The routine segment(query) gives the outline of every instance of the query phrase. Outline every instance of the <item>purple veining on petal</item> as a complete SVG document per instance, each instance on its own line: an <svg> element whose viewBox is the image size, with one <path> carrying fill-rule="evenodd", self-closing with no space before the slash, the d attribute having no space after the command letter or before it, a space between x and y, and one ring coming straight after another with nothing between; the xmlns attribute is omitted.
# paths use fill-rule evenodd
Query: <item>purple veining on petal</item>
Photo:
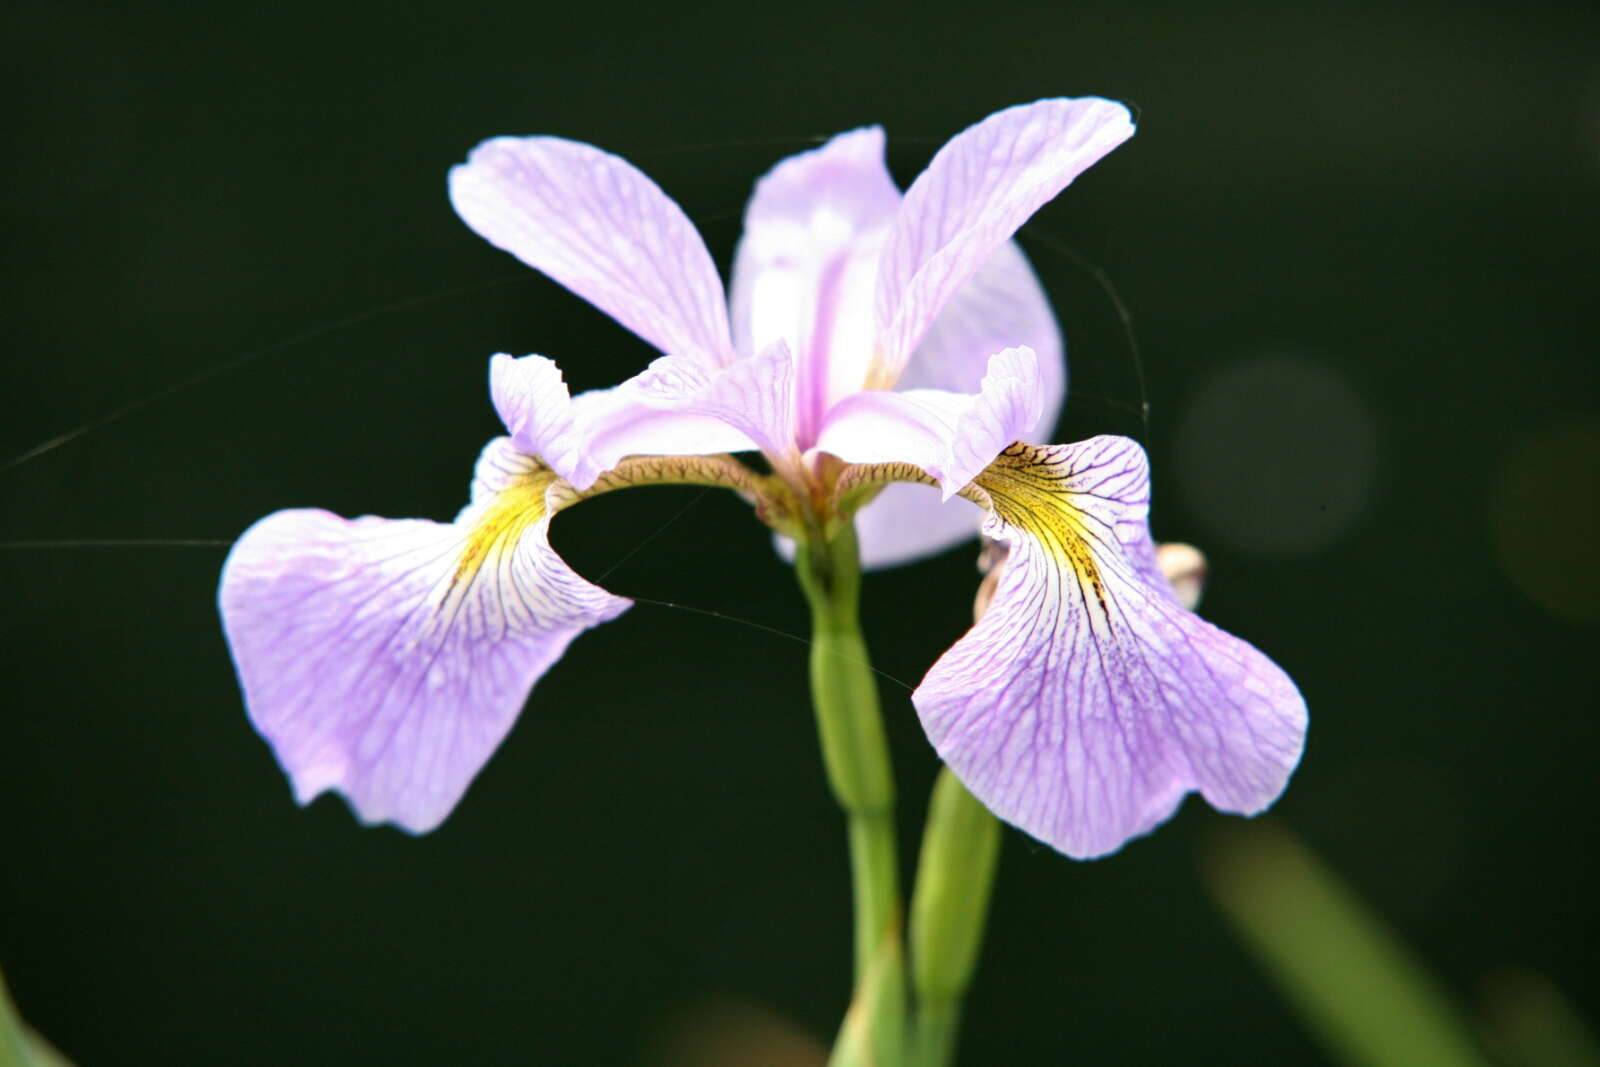
<svg viewBox="0 0 1600 1067"><path fill-rule="evenodd" d="M863 386L873 347L872 290L878 252L901 198L883 162L884 131L871 127L840 134L817 149L783 160L758 182L747 211L730 287L734 336L741 352L757 351L779 338L787 341L796 357L796 433L801 450L811 446L822 414L834 399Z"/></svg>
<svg viewBox="0 0 1600 1067"><path fill-rule="evenodd" d="M940 481L944 500L955 494L988 465L1000 451L1038 423L1041 403L1038 361L1030 349L1013 348L992 355L979 392L972 396L930 390L908 391L865 391L844 398L829 411L817 447L851 463L910 462Z"/></svg>
<svg viewBox="0 0 1600 1067"><path fill-rule="evenodd" d="M449 175L450 196L457 213L476 233L562 284L665 353L691 359L709 368L728 364L733 358L723 285L699 233L680 208L640 171L620 158L583 143L551 137L499 137L481 143Z"/></svg>
<svg viewBox="0 0 1600 1067"><path fill-rule="evenodd" d="M526 453L536 455L561 476L566 477L578 464L584 443L574 423L572 408L566 384L557 365L547 358L534 355L518 358L502 353L490 358L490 392L494 406L517 448Z"/></svg>
<svg viewBox="0 0 1600 1067"><path fill-rule="evenodd" d="M1045 100L997 112L948 141L908 190L885 244L879 266L875 314L883 352L877 380L894 382L945 303L989 260L994 252L1036 211L1087 168L1134 132L1128 110L1120 104L1095 98Z"/></svg>
<svg viewBox="0 0 1600 1067"><path fill-rule="evenodd" d="M828 403L829 359L832 353L833 334L843 299L841 289L849 263L843 255L830 258L816 277L816 299L812 326L804 354L796 363L799 376L795 416L796 444L802 451L813 446Z"/></svg>
<svg viewBox="0 0 1600 1067"><path fill-rule="evenodd" d="M329 788L344 793L363 822L390 822L421 834L444 820L515 721L532 687L579 632L619 615L630 604L581 579L549 548L543 496L551 475L503 437L486 447L475 472L473 501L452 524L367 517L351 520L311 508L279 512L260 521L238 540L225 565L218 597L224 625L252 721L272 746L302 805Z"/></svg>
<svg viewBox="0 0 1600 1067"><path fill-rule="evenodd" d="M933 390L969 394L980 391L990 355L1012 344L1033 349L1038 359L1041 413L1037 423L1015 434L1015 439L1034 441L1050 438L1065 396L1066 372L1061 336L1045 294L1016 242L1006 242L940 312L895 387L903 391ZM858 513L856 523L862 566L869 570L912 562L976 538L983 515L968 506L947 504L940 494L914 484L891 485Z"/></svg>
<svg viewBox="0 0 1600 1067"><path fill-rule="evenodd" d="M996 814L1075 858L1109 854L1171 816L1184 794L1196 789L1218 810L1252 815L1269 805L1282 791L1304 748L1305 704L1289 677L1258 650L1182 609L1160 575L1140 562L1154 557L1147 526L1148 470L1141 448L1125 438L1098 437L1076 445L1011 449L977 481L995 502L983 530L1011 550L989 612L937 662L912 697L934 746L971 791Z"/></svg>
<svg viewBox="0 0 1600 1067"><path fill-rule="evenodd" d="M620 386L579 396L574 402L578 431L584 442L583 452L567 479L582 490L626 455L698 455L759 449L778 465L795 461L793 418L794 360L781 338L756 355L708 373L680 357L661 357L643 373Z"/></svg>
<svg viewBox="0 0 1600 1067"><path fill-rule="evenodd" d="M960 412L948 450L948 459L941 474L943 496L948 499L989 466L1004 446L1025 436L1039 424L1044 400L1039 362L1035 353L1028 348L1008 348L991 357L977 397Z"/></svg>
<svg viewBox="0 0 1600 1067"><path fill-rule="evenodd" d="M978 392L991 354L1009 347L1031 348L1038 359L1042 408L1039 423L1018 437L1029 441L1050 440L1066 393L1066 366L1062 337L1050 304L1029 262L1014 240L998 246L987 262L947 302L912 355L897 383L897 389L937 389L963 393Z"/></svg>
<svg viewBox="0 0 1600 1067"><path fill-rule="evenodd" d="M1052 100L994 115L947 144L903 201L883 163L883 131L858 129L778 165L757 186L736 260L730 309L710 253L682 210L634 166L589 145L545 136L484 141L450 175L451 202L473 230L576 293L666 353L631 381L570 400L558 369L545 358L497 356L490 365L493 400L513 437L490 443L477 467L471 504L450 524L290 510L264 518L238 540L224 569L219 603L252 720L273 746L303 804L326 788L344 792L361 818L425 832L444 819L510 728L531 688L580 631L617 616L629 603L582 580L549 547L546 492L558 474L582 489L628 454L693 455L760 448L782 475L801 471L801 450L817 443L852 461L909 460L934 473L948 498L981 472L1000 448L1054 416L1063 383L1059 334L1026 260L1006 239L1030 213L1132 130L1118 104ZM868 559L918 553L961 536L962 521L916 521L923 505L895 488L864 519ZM1013 582L1016 624L1035 636L1071 617ZM940 669L959 674L974 631L938 663L917 696L926 718L949 704ZM1048 690L1057 647L1027 644L1000 697L1036 676ZM1147 539L1121 545L1122 581L1136 591L1155 569ZM1119 615L1102 602L1102 636L1139 635L1161 611ZM1042 549L1015 574L1065 589ZM1028 522L999 508L985 528L1025 539ZM968 722L946 732L956 751L989 733ZM1225 806L1228 782L1194 773L1195 787ZM1106 678L1106 657L1145 646L1089 641ZM888 518L918 523L915 535L875 533ZM903 369L907 392L863 392L894 384ZM1181 730L1155 731L1144 752ZM1121 537L1126 516L1106 521ZM1168 799L1155 789L1150 811Z"/></svg>

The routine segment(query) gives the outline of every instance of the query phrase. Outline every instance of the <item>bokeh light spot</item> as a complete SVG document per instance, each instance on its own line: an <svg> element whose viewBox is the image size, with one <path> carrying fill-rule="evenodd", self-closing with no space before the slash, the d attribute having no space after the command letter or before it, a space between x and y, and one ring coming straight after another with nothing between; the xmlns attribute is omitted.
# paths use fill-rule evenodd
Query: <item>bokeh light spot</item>
<svg viewBox="0 0 1600 1067"><path fill-rule="evenodd" d="M1240 550L1267 554L1304 554L1326 547L1348 528L1369 499L1378 453L1378 434L1370 407L1333 369L1304 356L1270 355L1243 360L1221 370L1199 390L1179 424L1177 470L1181 492L1215 537Z"/></svg>

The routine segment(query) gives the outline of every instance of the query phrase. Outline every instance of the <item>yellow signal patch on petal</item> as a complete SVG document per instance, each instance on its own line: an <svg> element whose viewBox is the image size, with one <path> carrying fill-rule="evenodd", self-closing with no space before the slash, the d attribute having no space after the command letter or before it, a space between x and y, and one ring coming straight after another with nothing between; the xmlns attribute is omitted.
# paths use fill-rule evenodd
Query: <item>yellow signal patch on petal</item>
<svg viewBox="0 0 1600 1067"><path fill-rule="evenodd" d="M1130 439L1104 436L1071 445L1009 445L961 493L990 511L983 531L1009 550L988 610L932 667L912 698L935 749L968 789L993 812L1075 858L1105 855L1169 817L1188 791L1199 791L1218 810L1248 814L1262 810L1281 792L1304 747L1305 703L1286 674L1257 650L1184 609L1161 571L1148 527L1149 473L1143 450Z"/></svg>
<svg viewBox="0 0 1600 1067"><path fill-rule="evenodd" d="M1094 527L1112 532L1098 519L1080 507L1078 499L1087 495L1071 487L1074 480L1081 483L1082 471L1075 471L1063 451L1017 442L1007 448L963 491L963 495L988 508L1008 524L1032 536L1050 556L1074 574L1084 595L1084 604L1098 609L1096 622L1109 624L1110 616L1105 584L1095 557L1095 543L1099 541L1102 552L1113 547Z"/></svg>
<svg viewBox="0 0 1600 1067"><path fill-rule="evenodd" d="M581 501L616 490L651 485L700 485L733 489L755 502L760 510L776 510L785 504L779 481L760 477L730 455L625 457L616 467L603 473L588 489L578 490L535 457L505 447L479 470L472 513L463 515L468 530L451 583L470 582L485 565L497 561L517 546L526 532L536 524Z"/></svg>
<svg viewBox="0 0 1600 1067"><path fill-rule="evenodd" d="M528 528L546 514L546 492L557 479L555 473L540 465L530 465L526 471L516 474L501 488L486 509L475 519L461 553L452 581L454 585L475 575L489 559L514 548Z"/></svg>

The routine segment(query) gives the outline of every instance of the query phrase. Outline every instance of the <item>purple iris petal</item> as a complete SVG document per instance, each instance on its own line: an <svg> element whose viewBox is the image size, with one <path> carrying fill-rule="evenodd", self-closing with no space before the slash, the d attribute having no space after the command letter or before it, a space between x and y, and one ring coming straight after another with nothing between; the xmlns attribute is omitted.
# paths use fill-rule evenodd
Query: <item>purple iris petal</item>
<svg viewBox="0 0 1600 1067"><path fill-rule="evenodd" d="M303 804L329 788L344 793L364 822L391 822L420 834L441 823L513 724L535 682L581 631L614 618L631 604L578 577L549 546L546 492L555 474L527 452L570 457L577 439L565 386L554 364L541 357L496 356L491 365L491 388L497 409L515 437L491 440L477 462L470 503L451 524L366 517L350 520L312 508L280 511L253 525L235 544L224 567L219 595L224 626L253 723L272 746Z"/></svg>
<svg viewBox="0 0 1600 1067"><path fill-rule="evenodd" d="M936 489L908 482L888 485L866 506L856 514L856 527L862 568L868 571L905 564L927 557L976 538L982 521L981 511L944 501Z"/></svg>
<svg viewBox="0 0 1600 1067"><path fill-rule="evenodd" d="M518 359L503 353L490 358L490 389L492 402L518 450L536 456L563 478L579 463L584 444L575 424L568 389L554 361L535 356Z"/></svg>
<svg viewBox="0 0 1600 1067"><path fill-rule="evenodd" d="M1038 361L1030 349L1008 349L994 355L976 396L928 390L902 392L864 391L845 398L829 411L818 447L852 463L910 462L939 480L945 500L956 493L982 471L1004 447L1032 429L1039 419L1041 403Z"/></svg>
<svg viewBox="0 0 1600 1067"><path fill-rule="evenodd" d="M1120 104L1095 98L1047 100L1003 110L968 128L945 145L907 191L880 260L876 296L878 334L883 350L881 379L895 381L942 307L1028 218L1081 173L1134 132L1128 110Z"/></svg>
<svg viewBox="0 0 1600 1067"><path fill-rule="evenodd" d="M224 620L253 721L273 745L303 802L330 787L346 794L362 818L424 831L443 819L509 728L532 685L579 631L614 617L629 604L580 579L549 548L547 490L558 475L582 490L629 455L695 456L758 448L797 489L812 491L809 451L828 450L851 462L911 462L934 475L947 497L981 475L1001 448L1052 423L1064 388L1060 336L1030 267L1008 237L1031 213L1132 131L1125 108L1101 100L1050 100L993 115L947 144L902 200L884 166L882 130L858 129L780 164L758 184L737 258L732 301L735 348L721 282L704 244L680 208L631 164L585 144L545 137L486 140L450 176L451 201L471 228L592 303L665 353L631 381L570 400L554 364L539 357L494 359L491 391L512 437L492 443L481 460L472 504L451 524L290 511L267 517L243 536L228 559L220 593ZM904 561L971 535L972 521L919 487L892 486L860 516L868 565ZM1124 562L1136 585L1157 573L1148 544L1128 542ZM732 460L710 483L746 489L745 470ZM937 703L936 677L966 641L938 664L921 692ZM662 467L663 480L682 480L684 471Z"/></svg>
<svg viewBox="0 0 1600 1067"><path fill-rule="evenodd" d="M1047 440L1058 418L1066 387L1066 369L1060 333L1048 302L1026 258L1014 242L1006 242L940 312L900 377L898 391L937 390L966 394L979 392L990 355L1012 345L1033 349L1038 359L1041 413L1036 424L1017 433L1013 439ZM856 524L863 568L872 569L912 562L976 537L983 515L971 508L945 506L941 496L918 485L890 485L857 514Z"/></svg>
<svg viewBox="0 0 1600 1067"><path fill-rule="evenodd" d="M913 354L896 384L899 389L938 389L962 393L976 393L988 368L988 357L1008 347L1029 347L1038 358L1042 407L1039 423L1020 437L1031 440L1050 439L1066 392L1066 369L1060 331L1048 301L1026 257L1013 240L1001 244L965 285L944 305Z"/></svg>
<svg viewBox="0 0 1600 1067"><path fill-rule="evenodd" d="M668 353L630 383L577 398L578 443L549 462L580 488L627 454L687 455L756 448L790 471L831 426L833 441L851 438L839 424L841 403L864 421L874 406L915 412L919 399L882 401L865 390L889 388L914 357L906 386L974 395L992 354L1033 342L1040 357L1034 424L1015 427L1018 437L1031 436L1055 416L1064 382L1059 335L1027 262L1007 238L1028 215L1132 130L1125 108L1102 100L1045 101L994 115L951 140L902 200L883 162L883 132L876 127L851 131L777 165L757 185L736 259L732 306L733 343L720 282L703 243L679 207L631 164L587 145L548 137L486 140L451 175L451 198L461 216L479 233L572 289ZM887 493L877 515L907 519L915 533L891 529L868 508L863 522L868 560L892 562L941 547L970 530L968 521L937 519L919 497ZM976 472L976 456L992 444L985 429L973 426L974 438L941 445L940 470ZM884 417L882 451L926 459L926 433ZM957 487L954 473L943 473L947 495ZM784 342L791 357L776 358L776 342Z"/></svg>
<svg viewBox="0 0 1600 1067"><path fill-rule="evenodd" d="M584 441L584 450L568 479L581 490L627 455L694 455L759 450L780 464L798 459L793 443L793 400L794 361L785 343L778 339L757 355L708 372L682 357L667 356L653 362L646 371L615 388L582 394L574 402L578 431Z"/></svg>
<svg viewBox="0 0 1600 1067"><path fill-rule="evenodd" d="M871 315L878 256L902 200L883 161L883 132L875 127L840 134L822 147L781 161L758 184L747 210L730 286L731 320L737 351L753 351L761 337L786 336L803 358L797 371L797 436L802 447L814 443L829 398L845 397L865 383L875 339ZM1013 436L1036 441L1054 426L1066 388L1061 338L1046 297L1021 250L1008 241L947 301L908 363L897 388L976 394L992 354L1011 346L1031 347L1039 358L1043 411L1037 424ZM868 569L911 561L975 537L982 515L966 508L942 506L940 496L916 485L889 486L856 516L862 563ZM854 292L840 292L846 281L856 283Z"/></svg>
<svg viewBox="0 0 1600 1067"><path fill-rule="evenodd" d="M797 360L796 427L800 448L810 448L823 412L837 397L861 389L873 352L872 288L879 250L901 199L885 165L883 130L872 127L839 134L821 147L783 160L758 182L745 214L745 231L738 245L730 288L734 337L739 351L758 351L778 338L787 341Z"/></svg>
<svg viewBox="0 0 1600 1067"><path fill-rule="evenodd" d="M551 137L501 138L484 141L450 175L450 197L459 215L480 235L573 291L663 352L692 359L710 368L733 360L722 282L699 234L679 206L630 163L586 144Z"/></svg>
<svg viewBox="0 0 1600 1067"><path fill-rule="evenodd" d="M1170 817L1186 792L1197 790L1217 809L1246 815L1261 811L1279 795L1302 754L1307 719L1304 701L1287 675L1259 651L1181 608L1156 569L1148 529L1148 470L1143 451L1128 438L1098 437L1076 445L1010 448L978 482L994 502L983 532L1010 548L997 592L985 616L936 663L912 697L935 749L976 796L999 816L1075 858L1106 855Z"/></svg>
<svg viewBox="0 0 1600 1067"><path fill-rule="evenodd" d="M487 446L476 468L474 503L452 524L367 517L348 520L321 510L280 511L253 525L233 547L224 569L218 602L251 719L272 746L302 805L329 788L344 794L364 823L391 822L418 834L442 822L511 727L535 683L581 631L615 617L631 604L581 579L549 547L542 497L549 477L502 437Z"/></svg>

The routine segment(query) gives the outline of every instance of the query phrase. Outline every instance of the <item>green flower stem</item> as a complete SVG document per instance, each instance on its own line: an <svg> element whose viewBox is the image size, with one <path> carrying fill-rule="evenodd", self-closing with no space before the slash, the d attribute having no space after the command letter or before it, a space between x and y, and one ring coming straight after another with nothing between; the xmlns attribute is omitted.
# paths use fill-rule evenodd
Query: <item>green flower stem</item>
<svg viewBox="0 0 1600 1067"><path fill-rule="evenodd" d="M913 988L918 1001L913 1043L918 1067L944 1067L953 1062L960 1022L961 1002L972 979L983 937L1000 848L1001 823L969 793L947 766L941 769L932 794L911 907L910 940Z"/></svg>
<svg viewBox="0 0 1600 1067"><path fill-rule="evenodd" d="M946 1067L953 1062L959 1034L960 1016L960 999L954 998L936 1002L919 1001L911 1039L916 1067Z"/></svg>
<svg viewBox="0 0 1600 1067"><path fill-rule="evenodd" d="M794 567L813 614L810 674L825 769L830 786L847 817L855 904L855 975L858 1005L869 982L874 989L870 1046L879 1067L899 1067L904 1025L903 964L899 946L901 915L893 815L894 785L876 686L859 624L860 569L855 531L847 522L832 538L799 543Z"/></svg>
<svg viewBox="0 0 1600 1067"><path fill-rule="evenodd" d="M864 972L866 963L886 940L899 937L900 911L896 847L892 813L851 813L848 817L848 831L852 870L853 895L856 901L855 938L856 974L858 981Z"/></svg>

